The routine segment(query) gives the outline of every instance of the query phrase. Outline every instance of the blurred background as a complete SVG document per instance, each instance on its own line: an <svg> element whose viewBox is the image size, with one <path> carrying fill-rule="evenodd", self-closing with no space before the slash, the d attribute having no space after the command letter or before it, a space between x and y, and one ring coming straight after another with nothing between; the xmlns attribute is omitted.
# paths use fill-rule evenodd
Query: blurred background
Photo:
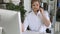
<svg viewBox="0 0 60 34"><path fill-rule="evenodd" d="M42 8L43 7L44 10L47 11L48 11L52 25L52 30L53 28L54 33L59 33L60 31L60 0L40 0L40 4ZM24 18L27 14L28 14L31 9L31 0L0 0L0 9L6 9L11 10L20 11L21 12L21 16L22 18L21 19L23 24Z"/></svg>

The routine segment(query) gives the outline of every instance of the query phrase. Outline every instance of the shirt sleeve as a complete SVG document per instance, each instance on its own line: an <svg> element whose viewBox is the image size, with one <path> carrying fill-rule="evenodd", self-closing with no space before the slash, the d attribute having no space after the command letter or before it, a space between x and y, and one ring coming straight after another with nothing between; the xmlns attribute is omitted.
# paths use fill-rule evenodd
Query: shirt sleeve
<svg viewBox="0 0 60 34"><path fill-rule="evenodd" d="M50 19L49 15L47 11L45 11L45 16L49 21ZM49 26L49 27L46 28L51 28L51 22Z"/></svg>
<svg viewBox="0 0 60 34"><path fill-rule="evenodd" d="M26 17L24 21L24 31L26 31L28 26L28 17Z"/></svg>

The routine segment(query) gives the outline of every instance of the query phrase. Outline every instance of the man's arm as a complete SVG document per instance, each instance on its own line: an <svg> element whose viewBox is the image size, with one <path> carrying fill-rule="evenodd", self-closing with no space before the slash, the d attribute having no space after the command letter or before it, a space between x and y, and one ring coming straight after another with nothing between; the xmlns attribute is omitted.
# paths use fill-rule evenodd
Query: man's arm
<svg viewBox="0 0 60 34"><path fill-rule="evenodd" d="M29 24L28 23L28 17L26 17L23 24L22 25L22 32L26 31Z"/></svg>
<svg viewBox="0 0 60 34"><path fill-rule="evenodd" d="M46 16L43 12L44 11L41 7L40 10L42 16L41 17L44 24L48 27L51 25L50 19L49 21Z"/></svg>

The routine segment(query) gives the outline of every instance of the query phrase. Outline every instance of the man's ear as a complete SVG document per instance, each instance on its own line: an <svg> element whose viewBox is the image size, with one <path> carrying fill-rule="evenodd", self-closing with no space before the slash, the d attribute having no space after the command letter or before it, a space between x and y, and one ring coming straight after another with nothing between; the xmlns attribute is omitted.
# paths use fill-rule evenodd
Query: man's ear
<svg viewBox="0 0 60 34"><path fill-rule="evenodd" d="M38 7L42 8L44 7L40 6Z"/></svg>

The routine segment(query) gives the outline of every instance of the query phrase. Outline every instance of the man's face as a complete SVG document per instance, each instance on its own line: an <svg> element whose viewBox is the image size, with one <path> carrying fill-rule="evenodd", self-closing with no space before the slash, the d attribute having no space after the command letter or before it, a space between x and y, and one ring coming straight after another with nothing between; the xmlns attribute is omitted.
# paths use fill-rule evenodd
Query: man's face
<svg viewBox="0 0 60 34"><path fill-rule="evenodd" d="M37 1L33 3L32 6L33 11L35 11L39 10L39 2Z"/></svg>

